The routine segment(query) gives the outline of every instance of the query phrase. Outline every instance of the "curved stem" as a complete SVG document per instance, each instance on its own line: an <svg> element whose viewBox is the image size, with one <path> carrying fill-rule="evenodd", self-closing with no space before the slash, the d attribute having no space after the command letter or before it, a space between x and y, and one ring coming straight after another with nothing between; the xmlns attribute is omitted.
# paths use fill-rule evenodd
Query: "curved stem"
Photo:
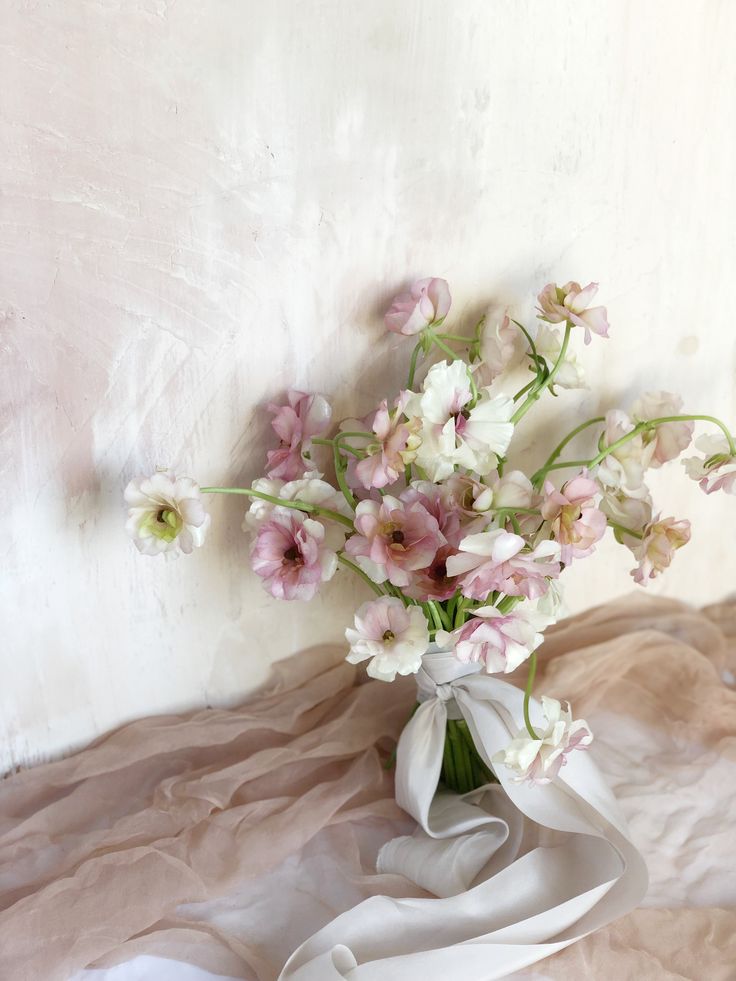
<svg viewBox="0 0 736 981"><path fill-rule="evenodd" d="M357 502L345 480L344 473L345 468L342 460L340 443L337 439L333 444L333 454L335 474L338 485L345 499L352 510L355 511Z"/></svg>
<svg viewBox="0 0 736 981"><path fill-rule="evenodd" d="M213 493L242 495L259 499L289 509L297 510L306 513L327 517L340 523L353 530L354 526L351 519L335 511L306 502L295 500L291 501L279 498L247 488L204 487L200 489L201 493Z"/></svg>
<svg viewBox="0 0 736 981"><path fill-rule="evenodd" d="M420 340L414 347L411 357L407 385L407 390L412 390L413 388L417 364L418 355L422 347L422 343Z"/></svg>
<svg viewBox="0 0 736 981"><path fill-rule="evenodd" d="M535 485L537 474L546 472L551 466L568 444L581 432L593 425L605 422L605 417L596 417L583 422L566 435L562 441L557 445L548 458L543 467L539 469L532 478L532 484Z"/></svg>
<svg viewBox="0 0 736 981"><path fill-rule="evenodd" d="M535 650L530 656L529 661L529 672L525 688L523 709L525 725L532 739L538 740L540 738L531 724L529 713L529 702L535 676L537 664L537 655Z"/></svg>
<svg viewBox="0 0 736 981"><path fill-rule="evenodd" d="M368 575L354 563L345 557L343 553L338 553L338 561L340 562L364 580L378 596L386 595L382 588L367 576Z"/></svg>
<svg viewBox="0 0 736 981"><path fill-rule="evenodd" d="M512 416L510 422L517 424L541 396L542 392L552 384L564 361L569 343L572 326L568 321L566 327L559 355L553 367L543 380L537 382L527 396L525 400Z"/></svg>
<svg viewBox="0 0 736 981"><path fill-rule="evenodd" d="M438 335L431 333L430 336L433 343L442 351L450 357L452 361L458 360L458 356L450 347L440 340Z"/></svg>
<svg viewBox="0 0 736 981"><path fill-rule="evenodd" d="M362 451L344 444L340 438L330 439L312 437L310 441L314 444L334 447L335 444L339 444L342 451L350 453L360 459L362 459L367 455Z"/></svg>
<svg viewBox="0 0 736 981"><path fill-rule="evenodd" d="M609 527L623 535L630 536L639 540L643 540L643 535L636 531L625 527L609 519L608 522Z"/></svg>

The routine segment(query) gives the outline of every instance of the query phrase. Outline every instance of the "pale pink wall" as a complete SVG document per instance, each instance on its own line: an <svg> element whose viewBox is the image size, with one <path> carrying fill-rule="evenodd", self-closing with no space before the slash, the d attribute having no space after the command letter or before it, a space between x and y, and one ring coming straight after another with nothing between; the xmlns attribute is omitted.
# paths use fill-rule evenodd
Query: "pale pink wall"
<svg viewBox="0 0 736 981"><path fill-rule="evenodd" d="M586 350L588 373L602 388L560 400L554 411L568 422L644 387L665 386L736 421L731 297L736 246L736 64L732 56L736 6L728 2L555 1L257 2L250 0L70 0L54 3L6 1L0 11L0 334L3 376L3 681L0 691L1 766L30 762L82 743L125 719L168 709L238 699L264 677L271 661L319 640L339 640L360 589L337 581L311 606L276 607L247 571L238 504L217 501L211 546L191 559L171 564L139 558L123 535L122 486L137 471L168 462L205 482L250 480L260 469L267 425L255 408L293 383L334 396L338 411L364 410L404 372L380 328L380 307L406 276L438 274L451 280L458 310L472 315L493 299L531 317L533 289L550 278L600 279L613 324L612 341ZM659 590L700 600L734 587L733 500L706 509L703 497L665 476L667 508L694 520L695 541ZM627 560L612 548L572 580L574 609L628 589Z"/></svg>

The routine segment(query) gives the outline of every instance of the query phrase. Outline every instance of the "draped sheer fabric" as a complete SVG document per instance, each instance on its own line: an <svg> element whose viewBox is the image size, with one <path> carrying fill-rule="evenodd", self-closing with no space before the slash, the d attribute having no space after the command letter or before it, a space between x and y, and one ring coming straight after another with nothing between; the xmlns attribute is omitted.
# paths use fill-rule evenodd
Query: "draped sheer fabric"
<svg viewBox="0 0 736 981"><path fill-rule="evenodd" d="M71 757L10 776L0 786L0 977L13 981L66 981L86 967L113 965L146 953L195 965L212 972L249 981L275 981L291 951L340 913L372 895L431 897L401 876L375 873L376 853L387 840L412 831L415 824L393 801L393 773L384 765L415 701L413 678L390 685L369 681L335 649L311 650L278 665L271 686L239 708L146 719L126 726ZM529 978L731 978L736 960L736 891L731 818L736 781L736 693L730 683L736 670L736 602L697 611L671 601L637 597L592 610L551 629L541 650L538 690L571 701L575 716L587 718L597 737L590 750L618 796L634 840L650 867L650 888L643 907L538 964ZM511 680L523 685L523 671Z"/></svg>

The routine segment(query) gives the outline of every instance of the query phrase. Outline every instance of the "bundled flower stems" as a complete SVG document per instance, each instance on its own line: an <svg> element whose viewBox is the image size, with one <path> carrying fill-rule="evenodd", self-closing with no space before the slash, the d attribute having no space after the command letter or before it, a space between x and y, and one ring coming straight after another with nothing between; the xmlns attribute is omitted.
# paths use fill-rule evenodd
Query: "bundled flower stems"
<svg viewBox="0 0 736 981"><path fill-rule="evenodd" d="M708 424L710 431L695 440L696 453L683 461L687 473L708 495L718 490L736 494L736 445L729 429L714 416L683 414L679 397L662 391L644 393L626 411L615 409L579 424L552 448L544 465L531 475L513 468L514 427L546 394L583 385L581 369L570 347L575 336L608 338L607 309L592 305L598 284L549 284L540 292L537 329L530 330L508 316L493 325L482 321L470 332L444 326L452 304L448 284L441 278L422 279L394 300L384 319L388 330L415 339L406 386L392 399L384 399L363 423L332 424L330 405L322 395L290 391L286 404L268 406L279 447L268 452L266 474L248 488L206 487L163 470L131 481L124 494L129 507L128 532L145 555L189 553L204 543L210 520L201 495L213 493L244 495L252 500L242 527L252 538L251 565L270 595L285 600L309 600L341 567L362 578L375 595L355 612L353 625L346 630L350 663L366 661L369 676L387 682L419 671L425 654L442 649L488 673L509 673L526 661L530 662L524 702L525 726L492 764L511 768L517 781L550 782L572 751L586 749L593 737L585 721L573 719L568 705L542 695L545 728L532 726L528 709L539 645L561 611L560 575L572 564L590 557L608 528L632 556L634 581L643 585L666 569L690 536L690 522L657 514L645 480L647 473L679 458L691 444L696 423ZM450 720L441 779L450 788L464 793L495 778L476 751L465 722ZM589 459L567 459L568 443L588 428L597 433L597 452ZM509 375L522 357L531 371L531 381L509 394ZM334 478L315 469L315 458L329 450ZM441 357L419 379L419 371L435 352Z"/></svg>

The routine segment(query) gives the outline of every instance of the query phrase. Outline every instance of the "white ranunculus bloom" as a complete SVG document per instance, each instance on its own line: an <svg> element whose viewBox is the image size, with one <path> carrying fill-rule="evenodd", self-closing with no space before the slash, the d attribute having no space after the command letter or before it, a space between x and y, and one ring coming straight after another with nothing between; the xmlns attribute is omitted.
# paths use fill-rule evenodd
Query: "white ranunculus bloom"
<svg viewBox="0 0 736 981"><path fill-rule="evenodd" d="M420 606L405 607L400 599L386 596L364 603L355 614L355 628L346 629L346 638L350 644L350 651L346 659L351 663L358 663L370 659L367 669L369 676L382 681L393 681L397 675L415 674L421 666L422 657L429 646L428 624Z"/></svg>
<svg viewBox="0 0 736 981"><path fill-rule="evenodd" d="M461 360L448 363L438 363L431 368L425 380L422 393L413 395L407 402L406 415L420 419L419 433L421 440L416 453L416 462L434 482L444 480L458 467L483 475L493 470L497 464L497 456L505 453L513 434L513 426L510 421L514 409L512 400L505 396L491 397L489 389L484 389L480 401L471 409L466 408L473 399L467 365Z"/></svg>
<svg viewBox="0 0 736 981"><path fill-rule="evenodd" d="M149 477L133 478L126 487L124 495L129 507L126 529L140 552L147 555L190 553L204 543L210 520L202 501L199 485L189 477L177 477L169 471L159 471Z"/></svg>
<svg viewBox="0 0 736 981"><path fill-rule="evenodd" d="M259 478L252 483L253 490L287 501L297 500L338 512L347 516L351 512L343 494L323 479L321 474L314 472L296 480L285 482L279 479ZM249 509L244 516L242 527L245 532L256 532L261 524L273 515L274 511L288 512L294 509L281 508L275 503L257 498L253 498ZM345 535L340 526L330 522L325 522L326 544L335 551L343 545ZM314 520L319 520L319 516L314 516Z"/></svg>
<svg viewBox="0 0 736 981"><path fill-rule="evenodd" d="M541 700L547 726L536 734L540 737L534 740L526 728L521 729L506 750L496 755L493 762L497 764L501 763L515 771L514 781L519 782L527 780L533 783L546 784L556 777L570 752L576 749L586 749L594 738L585 720L573 721L569 705L543 695Z"/></svg>

